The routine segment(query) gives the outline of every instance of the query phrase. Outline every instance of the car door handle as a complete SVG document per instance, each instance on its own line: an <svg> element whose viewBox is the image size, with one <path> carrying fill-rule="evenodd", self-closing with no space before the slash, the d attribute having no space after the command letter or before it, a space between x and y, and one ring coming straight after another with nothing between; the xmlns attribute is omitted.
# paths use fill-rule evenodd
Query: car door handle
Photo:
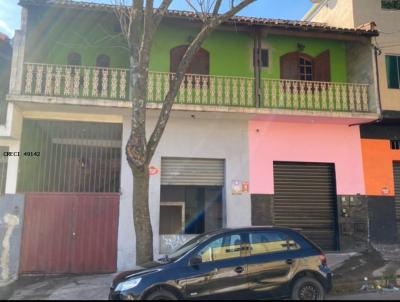
<svg viewBox="0 0 400 302"><path fill-rule="evenodd" d="M242 267L237 267L235 270L236 273L240 274L244 272L244 268Z"/></svg>
<svg viewBox="0 0 400 302"><path fill-rule="evenodd" d="M291 265L295 262L294 261L293 259L290 259L286 260L286 263L290 265Z"/></svg>

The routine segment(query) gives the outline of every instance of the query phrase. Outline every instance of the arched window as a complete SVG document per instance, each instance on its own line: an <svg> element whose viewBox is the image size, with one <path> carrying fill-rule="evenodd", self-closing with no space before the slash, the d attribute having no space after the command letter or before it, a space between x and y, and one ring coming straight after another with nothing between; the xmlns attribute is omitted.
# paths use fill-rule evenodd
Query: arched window
<svg viewBox="0 0 400 302"><path fill-rule="evenodd" d="M299 76L300 80L305 81L312 81L314 77L313 76L313 61L308 56L300 55L299 58Z"/></svg>
<svg viewBox="0 0 400 302"><path fill-rule="evenodd" d="M298 52L294 52L283 55L280 60L281 74L282 79L298 80L307 81L323 81L328 82L331 80L330 59L330 54L329 49L316 57L313 57L303 53Z"/></svg>
<svg viewBox="0 0 400 302"><path fill-rule="evenodd" d="M187 71L187 75L188 74L209 75L210 63L210 58L209 53L206 49L201 48L195 55ZM176 73L178 67L189 45L179 46L171 49L170 54L170 73ZM204 77L201 84L203 84L206 80L208 85L208 77ZM189 84L186 80L185 82L185 87ZM194 87L195 82L194 78L192 84Z"/></svg>
<svg viewBox="0 0 400 302"><path fill-rule="evenodd" d="M110 63L111 61L109 56L102 54L103 55L99 55L96 59L96 67L108 68L110 67Z"/></svg>
<svg viewBox="0 0 400 302"><path fill-rule="evenodd" d="M68 65L77 66L81 65L82 64L81 60L81 56L80 54L76 52L73 52L69 54L67 59L68 61Z"/></svg>
<svg viewBox="0 0 400 302"><path fill-rule="evenodd" d="M209 53L206 49L201 48L195 55L188 69L187 73L194 74L200 74L209 75ZM170 55L171 55L170 62L170 71L174 73L177 69L189 45L182 45L184 46L179 46L172 49Z"/></svg>
<svg viewBox="0 0 400 302"><path fill-rule="evenodd" d="M108 68L110 67L110 63L111 61L109 56L102 54L96 58L96 67L103 68ZM109 79L110 78L105 78L106 76L102 69L99 73L98 89L98 93L101 95L103 92L103 82L105 79L108 83Z"/></svg>

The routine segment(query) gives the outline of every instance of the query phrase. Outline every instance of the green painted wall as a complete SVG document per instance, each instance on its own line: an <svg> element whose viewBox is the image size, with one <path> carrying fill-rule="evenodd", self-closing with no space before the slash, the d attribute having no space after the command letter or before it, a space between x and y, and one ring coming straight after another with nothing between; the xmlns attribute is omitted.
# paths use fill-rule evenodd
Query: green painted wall
<svg viewBox="0 0 400 302"><path fill-rule="evenodd" d="M44 10L32 9L29 14L29 29L27 43L28 46L26 56L28 62L46 62L52 64L67 64L67 58L69 53L74 52L80 53L82 57L82 65L94 66L98 55L105 54L111 57L112 67L125 67L128 63L128 54L126 45L121 35L115 29L118 24L116 20L107 15L90 12L86 10L79 11L75 10L60 10L52 9Z"/></svg>
<svg viewBox="0 0 400 302"><path fill-rule="evenodd" d="M101 54L108 54L111 58L111 66L116 67L128 67L128 55L125 42L115 29L118 28L118 22L112 14L107 15L91 12L87 10L62 10L50 9L43 11L32 9L30 13L27 55L27 61L34 62L44 62L56 64L66 64L68 54L72 52L81 52L83 65L95 65L96 57ZM227 31L217 31L206 40L203 46L210 54L210 73L214 75L225 75L253 77L252 55L253 39L249 34L243 32ZM306 46L304 52L312 56L316 56L329 48L331 55L331 74L332 81L347 82L345 42L331 40L269 35L263 42L263 47L270 48L270 67L263 69L262 74L265 78L280 78L280 56L297 50L297 44L301 43ZM152 48L150 70L165 71L170 71L170 50L177 46L187 44L196 33L196 28L163 23L158 33Z"/></svg>
<svg viewBox="0 0 400 302"><path fill-rule="evenodd" d="M311 56L315 57L328 49L330 50L331 66L331 80L334 82L347 82L347 77L346 54L345 42L333 40L326 40L311 38L303 38L269 35L263 42L263 47L269 48L270 54L270 68L263 68L262 75L263 77L274 78L280 78L280 57L285 54L299 50L298 49L298 43L302 43L305 47L303 52Z"/></svg>

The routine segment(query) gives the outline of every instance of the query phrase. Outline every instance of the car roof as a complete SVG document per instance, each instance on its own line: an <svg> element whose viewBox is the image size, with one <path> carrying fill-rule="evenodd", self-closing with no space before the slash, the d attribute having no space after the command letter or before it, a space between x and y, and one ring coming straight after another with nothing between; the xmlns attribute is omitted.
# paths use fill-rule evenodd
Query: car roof
<svg viewBox="0 0 400 302"><path fill-rule="evenodd" d="M297 232L301 230L297 229L294 229L282 227L270 226L250 226L252 227L248 227L228 228L224 228L207 233L211 235L216 235L225 233L238 232L250 232L254 231L267 230L272 231L270 230L288 231L292 231Z"/></svg>

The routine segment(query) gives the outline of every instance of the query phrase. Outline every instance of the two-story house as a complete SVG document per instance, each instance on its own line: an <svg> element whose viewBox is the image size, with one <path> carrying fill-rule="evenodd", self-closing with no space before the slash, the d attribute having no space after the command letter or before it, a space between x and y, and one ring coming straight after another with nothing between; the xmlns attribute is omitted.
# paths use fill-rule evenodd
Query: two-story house
<svg viewBox="0 0 400 302"><path fill-rule="evenodd" d="M233 17L207 39L192 64L178 95L168 126L152 162L149 196L154 237L154 255L162 255L193 236L218 228L268 224L298 228L327 250L344 249L355 242L349 233L367 237L368 227L364 204L365 190L359 124L378 120L378 99L374 52L371 41L377 34L375 30L338 28L319 23L242 17ZM22 0L22 29L17 32L14 47L8 114L9 135L0 140L21 156L9 156L9 165L19 173L8 173L6 190L8 194L22 193L25 197L20 273L51 272L105 272L131 268L135 263L135 236L132 215L132 176L123 150L130 133L131 105L128 100L128 59L126 43L122 38L118 23L111 5L66 1ZM199 18L192 12L170 11L158 31L151 53L151 68L147 99L148 133L152 129L177 63L199 28ZM355 214L348 216L349 206Z"/></svg>
<svg viewBox="0 0 400 302"><path fill-rule="evenodd" d="M332 26L340 26L354 28L363 28L373 21L379 30L380 35L374 38L373 42L376 47L376 56L380 99L381 115L379 120L369 124L361 125L362 147L366 193L369 197L370 217L371 223L377 227L371 228L371 241L379 241L384 238L389 243L395 241L396 227L398 236L400 236L400 30L400 0L324 0L314 6L303 19L309 21L324 22Z"/></svg>

